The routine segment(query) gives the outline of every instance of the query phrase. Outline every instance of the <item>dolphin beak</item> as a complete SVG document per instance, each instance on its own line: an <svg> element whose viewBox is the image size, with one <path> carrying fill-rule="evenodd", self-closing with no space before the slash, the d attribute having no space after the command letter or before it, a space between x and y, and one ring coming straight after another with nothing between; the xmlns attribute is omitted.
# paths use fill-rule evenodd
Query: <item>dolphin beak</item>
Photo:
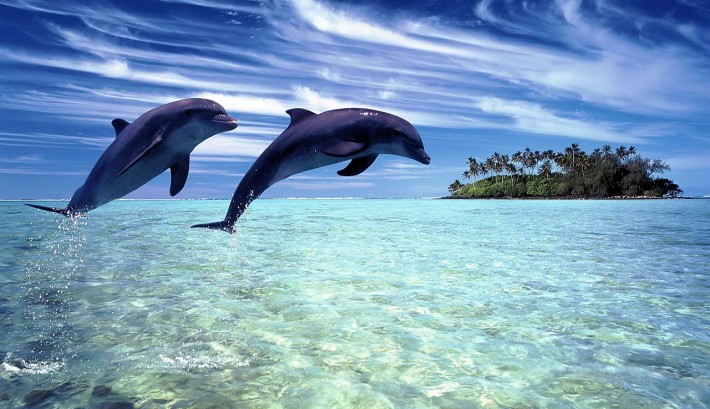
<svg viewBox="0 0 710 409"><path fill-rule="evenodd" d="M238 121L234 118L228 116L224 114L217 114L219 115L215 115L212 119L212 123L213 122L223 125L228 129L226 130L231 130L237 128L238 124Z"/></svg>
<svg viewBox="0 0 710 409"><path fill-rule="evenodd" d="M414 159L418 161L423 164L427 165L430 164L431 160L430 156L427 154L423 148L417 148L415 151L415 155Z"/></svg>

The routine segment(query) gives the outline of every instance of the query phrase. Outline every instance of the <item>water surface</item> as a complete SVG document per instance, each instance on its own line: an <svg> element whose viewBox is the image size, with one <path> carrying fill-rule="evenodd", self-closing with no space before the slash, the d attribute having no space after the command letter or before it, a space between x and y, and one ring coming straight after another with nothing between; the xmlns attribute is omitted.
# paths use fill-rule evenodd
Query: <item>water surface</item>
<svg viewBox="0 0 710 409"><path fill-rule="evenodd" d="M710 408L710 200L598 201L297 200L257 200L239 222L237 235L188 227L192 224L219 220L226 210L227 201L117 201L74 221L11 202L0 202L0 407L94 408L105 407L166 408L567 408Z"/></svg>

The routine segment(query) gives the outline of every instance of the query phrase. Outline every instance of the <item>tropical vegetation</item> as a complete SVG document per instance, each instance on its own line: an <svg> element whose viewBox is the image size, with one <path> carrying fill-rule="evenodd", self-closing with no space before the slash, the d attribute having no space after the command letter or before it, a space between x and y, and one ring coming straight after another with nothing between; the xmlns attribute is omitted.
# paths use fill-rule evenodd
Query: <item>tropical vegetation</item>
<svg viewBox="0 0 710 409"><path fill-rule="evenodd" d="M579 145L573 143L561 152L547 151L533 151L529 148L509 155L496 152L483 161L469 156L466 169L461 176L470 183L463 183L457 179L449 186L450 198L471 198L530 197L534 198L567 197L592 198L625 197L678 197L683 191L672 180L655 176L670 170L669 166L661 160L651 160L640 155L633 146L629 147L620 146L614 150L609 144L588 153L580 149Z"/></svg>

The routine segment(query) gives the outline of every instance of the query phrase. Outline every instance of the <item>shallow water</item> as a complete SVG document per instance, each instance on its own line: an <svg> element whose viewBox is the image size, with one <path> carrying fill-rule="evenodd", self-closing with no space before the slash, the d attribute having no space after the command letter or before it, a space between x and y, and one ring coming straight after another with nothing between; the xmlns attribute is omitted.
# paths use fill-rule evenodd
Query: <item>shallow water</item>
<svg viewBox="0 0 710 409"><path fill-rule="evenodd" d="M74 221L11 202L0 202L0 409L28 406L52 408L304 408L568 408L710 408L710 200L610 201L289 200L257 200L239 223L238 234L188 228L191 224L219 220L226 210L227 201L117 201Z"/></svg>

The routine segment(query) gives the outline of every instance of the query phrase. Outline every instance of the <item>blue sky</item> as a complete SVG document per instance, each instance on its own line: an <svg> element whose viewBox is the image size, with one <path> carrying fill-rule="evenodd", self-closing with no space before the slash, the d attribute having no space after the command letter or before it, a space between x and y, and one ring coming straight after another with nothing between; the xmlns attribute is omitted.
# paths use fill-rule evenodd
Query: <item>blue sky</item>
<svg viewBox="0 0 710 409"><path fill-rule="evenodd" d="M512 1L502 0L462 1L448 0L398 1L357 2L325 0L262 1L191 0L139 1L106 0L93 2L42 0L0 0L0 199L37 198L70 198L114 136L110 121L117 116L131 121L150 108L181 98L200 97L214 99L241 122L236 130L210 138L194 151L187 185L177 198L230 197L240 179L258 154L289 125L285 109L299 107L318 112L343 107L368 107L398 114L416 125L433 162L428 167L401 157L383 155L363 175L347 178L337 176L338 165L296 175L271 187L263 197L425 197L446 195L449 183L462 176L468 156L484 158L495 152L509 153L529 147L534 150L560 150L574 142L588 152L603 145L633 145L642 156L666 161L673 170L666 174L691 195L710 194L710 5L704 0L613 1L603 0ZM169 198L169 173L165 173L129 196L133 198Z"/></svg>

